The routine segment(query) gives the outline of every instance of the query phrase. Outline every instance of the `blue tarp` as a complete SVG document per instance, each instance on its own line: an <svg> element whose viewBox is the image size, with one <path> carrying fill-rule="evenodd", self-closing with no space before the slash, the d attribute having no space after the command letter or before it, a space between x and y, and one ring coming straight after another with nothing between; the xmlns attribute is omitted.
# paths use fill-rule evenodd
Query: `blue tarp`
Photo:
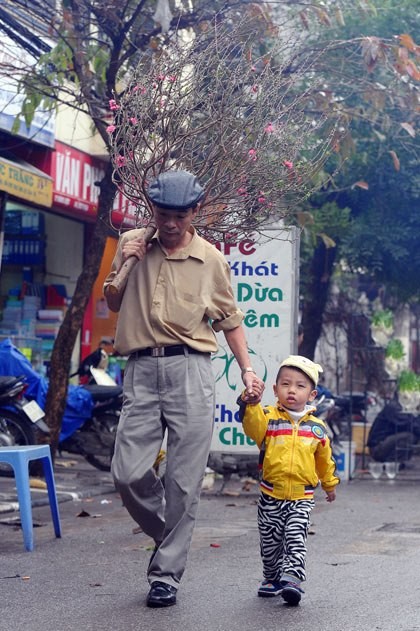
<svg viewBox="0 0 420 631"><path fill-rule="evenodd" d="M33 369L31 364L27 358L13 345L10 339L5 339L0 344L0 375L5 376L25 376L28 384L28 388L24 395L29 399L34 399L44 410L48 386L48 380ZM65 411L62 424L62 428L59 440L61 441L74 433L85 421L91 417L93 406L93 402L91 394L81 386L77 386L70 384L69 386Z"/></svg>

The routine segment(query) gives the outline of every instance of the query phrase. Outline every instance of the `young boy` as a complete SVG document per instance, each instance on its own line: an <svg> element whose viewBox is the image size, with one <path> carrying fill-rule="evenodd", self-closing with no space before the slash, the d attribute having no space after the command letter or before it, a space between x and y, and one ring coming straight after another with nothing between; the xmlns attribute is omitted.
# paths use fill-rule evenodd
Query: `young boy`
<svg viewBox="0 0 420 631"><path fill-rule="evenodd" d="M282 362L273 388L277 401L276 406L263 406L258 402L250 401L245 391L238 400L244 432L257 443L261 450L262 474L260 485L261 492L258 507L258 524L264 577L258 589L258 596L267 597L281 595L287 604L297 606L301 599L301 584L305 579L306 542L311 512L314 505L313 492L320 481L328 502L335 501L335 488L340 479L334 474L336 468L324 423L314 415L316 408L308 404L317 396L317 385L321 366L302 356L292 355Z"/></svg>

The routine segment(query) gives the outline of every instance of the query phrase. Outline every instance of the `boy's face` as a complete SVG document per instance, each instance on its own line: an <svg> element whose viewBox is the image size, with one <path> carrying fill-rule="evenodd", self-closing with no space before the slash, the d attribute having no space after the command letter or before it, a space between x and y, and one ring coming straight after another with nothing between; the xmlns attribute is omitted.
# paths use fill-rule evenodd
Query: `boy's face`
<svg viewBox="0 0 420 631"><path fill-rule="evenodd" d="M274 393L281 405L295 412L301 412L305 407L306 403L314 400L317 395L317 391L313 387L312 381L301 371L291 367L285 366L281 368L279 379L273 387Z"/></svg>

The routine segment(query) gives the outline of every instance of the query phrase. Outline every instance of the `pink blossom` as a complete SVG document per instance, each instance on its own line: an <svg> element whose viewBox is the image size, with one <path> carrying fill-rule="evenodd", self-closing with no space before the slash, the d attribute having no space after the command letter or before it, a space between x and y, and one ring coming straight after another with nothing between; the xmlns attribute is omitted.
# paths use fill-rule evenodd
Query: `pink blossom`
<svg viewBox="0 0 420 631"><path fill-rule="evenodd" d="M157 76L157 80L160 81L164 81L166 77L165 76L164 74L160 74Z"/></svg>
<svg viewBox="0 0 420 631"><path fill-rule="evenodd" d="M116 162L116 166L119 168L125 166L126 164L126 159L124 156L120 155L118 155L115 162Z"/></svg>
<svg viewBox="0 0 420 631"><path fill-rule="evenodd" d="M109 102L109 106L111 110L116 110L120 109L120 106L116 103L115 99L110 99Z"/></svg>
<svg viewBox="0 0 420 631"><path fill-rule="evenodd" d="M272 133L274 131L274 127L271 122L267 124L267 125L264 129L265 132L268 133Z"/></svg>
<svg viewBox="0 0 420 631"><path fill-rule="evenodd" d="M143 96L147 91L147 90L144 86L140 86L138 85L133 88L132 92L136 93L138 90Z"/></svg>
<svg viewBox="0 0 420 631"><path fill-rule="evenodd" d="M245 187L241 187L237 189L237 193L240 195L247 195L247 189Z"/></svg>
<svg viewBox="0 0 420 631"><path fill-rule="evenodd" d="M248 151L248 155L251 160L256 161L257 159L257 153L255 149L251 149Z"/></svg>
<svg viewBox="0 0 420 631"><path fill-rule="evenodd" d="M264 196L260 196L259 198L258 196L258 202L260 203L264 203L266 201Z"/></svg>
<svg viewBox="0 0 420 631"><path fill-rule="evenodd" d="M283 164L286 168L291 170L292 168L293 170L294 166L293 162L286 160L285 161L284 159Z"/></svg>
<svg viewBox="0 0 420 631"><path fill-rule="evenodd" d="M138 124L138 119L136 117L132 117L128 120L134 125Z"/></svg>
<svg viewBox="0 0 420 631"><path fill-rule="evenodd" d="M178 78L174 75L172 75L168 77L168 81L172 82L173 84L177 79Z"/></svg>
<svg viewBox="0 0 420 631"><path fill-rule="evenodd" d="M108 134L112 134L115 131L116 127L117 126L110 124L112 125L109 125L106 129L106 130Z"/></svg>
<svg viewBox="0 0 420 631"><path fill-rule="evenodd" d="M259 91L259 87L257 85L253 85L251 89L252 92L257 93Z"/></svg>

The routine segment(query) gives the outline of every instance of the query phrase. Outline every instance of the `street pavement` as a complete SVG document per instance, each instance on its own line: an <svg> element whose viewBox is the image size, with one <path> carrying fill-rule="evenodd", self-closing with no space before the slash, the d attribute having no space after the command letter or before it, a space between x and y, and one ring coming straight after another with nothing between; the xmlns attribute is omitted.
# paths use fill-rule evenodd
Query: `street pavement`
<svg viewBox="0 0 420 631"><path fill-rule="evenodd" d="M123 507L109 475L95 470L79 458L56 461L56 477L63 534L61 539L55 538L45 491L33 490L35 551L24 552L13 478L0 478L0 631L238 631L420 631L420 461L398 474L397 478L373 480L367 472L358 470L352 480L340 483L336 502L328 505L321 490L317 494L308 541L307 580L301 605L295 609L284 605L281 598L261 599L255 595L261 575L256 520L257 484L234 477L222 488L222 480L208 475L202 496L187 568L174 607L155 610L144 606L148 590L145 574L153 543L145 534L140 532Z"/></svg>

